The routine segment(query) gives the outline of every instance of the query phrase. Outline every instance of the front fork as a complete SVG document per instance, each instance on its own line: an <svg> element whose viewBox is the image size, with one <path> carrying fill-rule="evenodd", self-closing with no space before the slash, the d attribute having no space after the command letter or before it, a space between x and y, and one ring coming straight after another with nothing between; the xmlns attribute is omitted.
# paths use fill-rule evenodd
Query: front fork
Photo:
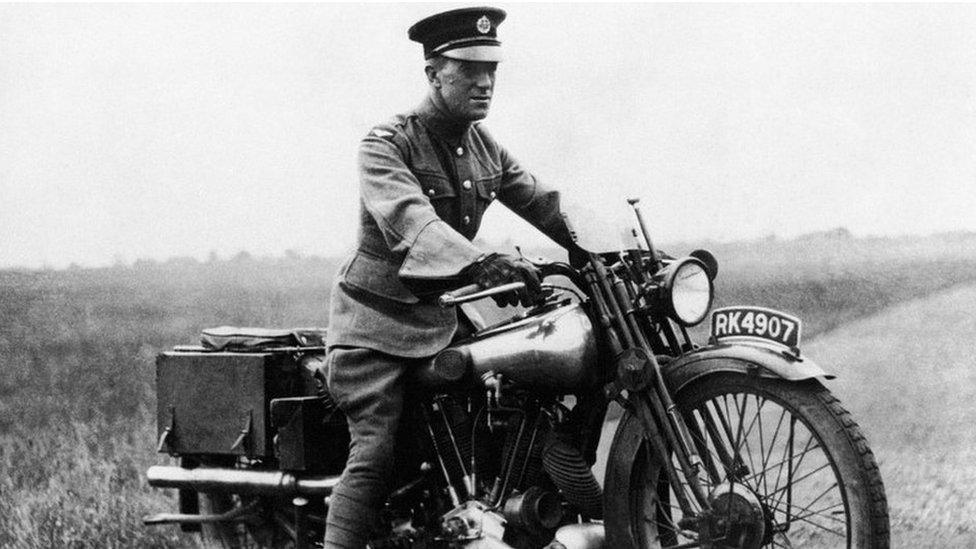
<svg viewBox="0 0 976 549"><path fill-rule="evenodd" d="M660 366L641 328L631 292L621 279L609 277L606 269L597 257L591 255L592 270L586 272L585 277L591 289L596 314L608 337L608 345L615 354L616 370L614 379L605 389L606 396L622 403L638 416L650 441L662 460L673 486L681 486L680 478L668 456L668 451L673 450L686 481L700 509L709 510L708 499L697 477L702 463L688 433L688 429L668 391ZM676 490L682 510L689 516L696 515L682 490ZM627 394L626 400L620 397L625 390Z"/></svg>
<svg viewBox="0 0 976 549"><path fill-rule="evenodd" d="M699 476L704 466L697 444L690 435L688 427L676 406L663 377L662 369L644 330L645 312L639 305L640 296L633 286L607 269L598 255L590 254L590 268L584 271L584 278L590 289L594 315L606 334L606 345L615 357L615 374L612 381L605 387L605 396L619 402L639 419L644 434L664 469L689 528L699 530L711 516L712 505ZM671 459L672 453L676 459L679 470Z"/></svg>
<svg viewBox="0 0 976 549"><path fill-rule="evenodd" d="M674 434L674 426L668 425L662 429L661 422L663 407L653 401L653 397L645 392L630 392L626 401L626 406L639 420L650 446L657 455L657 459L663 466L671 485L679 489L674 490L676 499L685 517L695 517L703 510L707 510L709 504L704 490L699 479L701 460L693 449L684 456L680 455L686 450L685 444L674 444L665 434L670 426L670 434ZM693 506L685 490L679 488L684 485L688 486L697 506ZM681 472L676 468L671 456L672 449L677 454ZM684 426L683 420L679 426Z"/></svg>
<svg viewBox="0 0 976 549"><path fill-rule="evenodd" d="M630 349L618 354L615 380L606 387L608 395L629 410L639 420L647 439L675 489L675 496L684 516L691 519L710 509L710 502L699 478L705 464L698 452L704 451L707 457L707 449L700 448L696 440L689 433L689 429L667 389L661 373L661 367L654 355L639 349ZM688 487L692 501L682 486ZM673 452L678 468L671 458ZM714 467L709 467L709 474L715 471Z"/></svg>

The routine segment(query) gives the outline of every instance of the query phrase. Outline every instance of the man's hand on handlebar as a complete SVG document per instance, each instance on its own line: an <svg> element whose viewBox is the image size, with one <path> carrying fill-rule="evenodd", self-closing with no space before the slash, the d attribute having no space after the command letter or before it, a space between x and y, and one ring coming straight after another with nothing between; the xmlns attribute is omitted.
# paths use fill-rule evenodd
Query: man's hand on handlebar
<svg viewBox="0 0 976 549"><path fill-rule="evenodd" d="M469 280L481 288L486 289L513 282L522 282L525 288L516 292L505 292L491 296L499 307L521 303L524 307L531 307L541 300L543 296L539 274L539 270L528 262L509 256L493 253L483 256L466 268L462 274Z"/></svg>

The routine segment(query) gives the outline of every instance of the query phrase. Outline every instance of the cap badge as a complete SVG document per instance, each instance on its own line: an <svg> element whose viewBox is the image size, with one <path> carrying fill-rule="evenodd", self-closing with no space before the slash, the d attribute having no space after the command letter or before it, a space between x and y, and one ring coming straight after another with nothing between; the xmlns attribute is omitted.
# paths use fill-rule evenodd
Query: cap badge
<svg viewBox="0 0 976 549"><path fill-rule="evenodd" d="M491 29L491 22L489 18L484 14L479 20L478 18L476 25L476 29L482 34L487 34Z"/></svg>

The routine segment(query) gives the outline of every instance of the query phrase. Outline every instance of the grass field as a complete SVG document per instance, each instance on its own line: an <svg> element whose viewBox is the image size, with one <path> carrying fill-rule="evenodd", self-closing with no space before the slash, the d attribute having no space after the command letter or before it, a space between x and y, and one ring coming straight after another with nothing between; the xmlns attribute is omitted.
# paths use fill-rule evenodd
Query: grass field
<svg viewBox="0 0 976 549"><path fill-rule="evenodd" d="M235 260L204 263L184 260L102 269L54 271L0 271L0 547L192 547L195 538L179 534L175 528L143 528L140 516L176 508L172 496L146 487L142 474L149 465L164 460L154 452L154 356L173 345L194 342L201 328L218 325L304 326L325 324L329 283L336 264L320 258L263 260L240 257ZM955 489L959 485L972 487L972 445L939 438L932 426L965 427L962 403L949 406L938 386L905 404L900 404L917 364L939 358L925 341L891 356L891 346L856 347L871 340L869 335L848 331L851 322L909 300L976 283L976 235L945 235L930 238L858 239L832 234L787 241L774 240L709 246L722 262L716 305L746 303L775 307L797 314L806 321L805 339L821 336L809 348L825 364L842 364L868 356L895 358L901 385L877 385L871 375L843 375L842 396L878 446L891 500L907 514L895 516L894 525L911 540L932 539L933 527L944 533L948 523L934 518L973 516L971 498L955 506L963 510L950 514L930 501L913 502L917 496L963 497ZM925 476L913 476L915 454L944 443L954 451L940 462L935 454L926 454ZM910 318L895 317L887 338L917 332ZM960 535L972 532L972 521L955 520ZM931 312L929 328L950 321ZM956 362L953 371L965 375L964 363ZM907 423L891 427L895 415ZM672 253L691 249L675 246Z"/></svg>
<svg viewBox="0 0 976 549"><path fill-rule="evenodd" d="M202 327L221 325L323 325L333 262L315 259L266 261L242 260L204 264L176 261L160 265L143 264L132 268L30 272L0 271L0 531L0 547L33 548L68 547L186 547L196 538L180 535L176 528L144 528L140 522L142 515L174 509L175 501L167 494L146 487L143 477L146 467L160 460L153 450L155 437L154 356L175 344L193 342Z"/></svg>
<svg viewBox="0 0 976 549"><path fill-rule="evenodd" d="M875 316L849 324L808 346L807 352L839 376L827 385L845 402L865 431L878 459L886 486L896 547L976 548L976 428L976 368L976 314L976 285L950 289L930 297L899 304Z"/></svg>

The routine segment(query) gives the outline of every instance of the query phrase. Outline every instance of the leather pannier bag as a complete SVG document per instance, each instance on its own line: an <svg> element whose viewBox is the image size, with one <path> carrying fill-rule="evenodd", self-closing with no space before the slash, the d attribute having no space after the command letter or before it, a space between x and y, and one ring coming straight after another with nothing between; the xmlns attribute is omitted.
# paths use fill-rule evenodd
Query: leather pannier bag
<svg viewBox="0 0 976 549"><path fill-rule="evenodd" d="M312 371L303 366L306 357L324 354L325 330L283 330L223 327L205 330L201 339L203 346L182 346L159 355L156 359L158 451L178 455L233 455L261 458L274 456L271 404L272 399L314 396L317 390Z"/></svg>

